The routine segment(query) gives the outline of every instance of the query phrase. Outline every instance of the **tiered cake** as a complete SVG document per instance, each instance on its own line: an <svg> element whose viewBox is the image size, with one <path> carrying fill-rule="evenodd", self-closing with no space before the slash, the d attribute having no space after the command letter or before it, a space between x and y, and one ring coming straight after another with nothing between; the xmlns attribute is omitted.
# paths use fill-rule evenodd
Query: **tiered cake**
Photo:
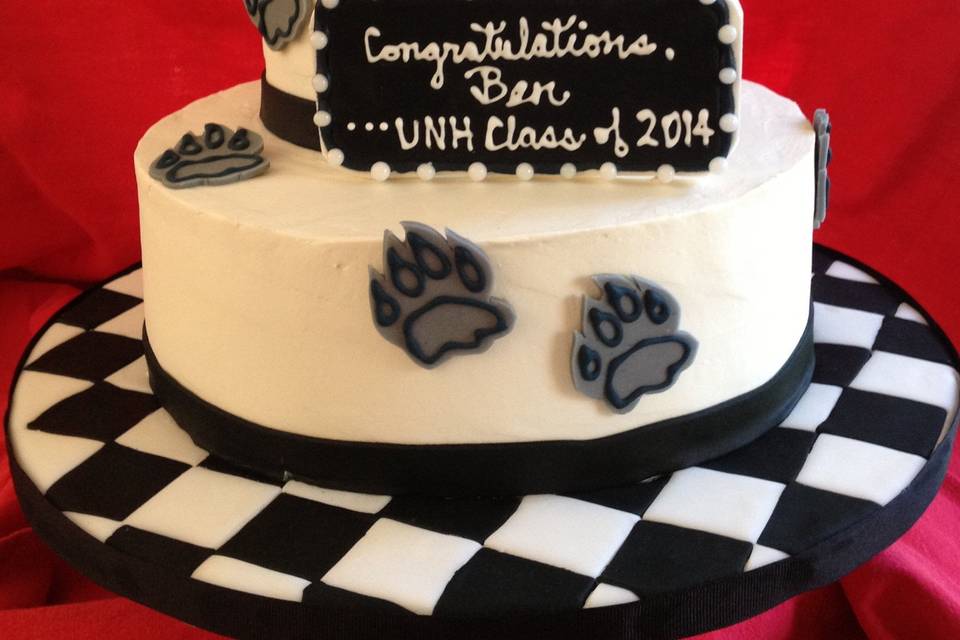
<svg viewBox="0 0 960 640"><path fill-rule="evenodd" d="M110 589L199 626L238 637L381 639L673 638L727 626L851 571L907 531L934 496L947 468L959 402L956 352L916 302L874 270L811 242L827 205L830 122L822 110L809 123L794 103L741 78L743 21L737 0L320 0L245 0L247 11L263 37L267 70L261 79L200 100L154 125L136 151L144 261L82 296L56 315L28 349L15 382L6 424L14 484L26 515L41 536L80 570Z"/></svg>

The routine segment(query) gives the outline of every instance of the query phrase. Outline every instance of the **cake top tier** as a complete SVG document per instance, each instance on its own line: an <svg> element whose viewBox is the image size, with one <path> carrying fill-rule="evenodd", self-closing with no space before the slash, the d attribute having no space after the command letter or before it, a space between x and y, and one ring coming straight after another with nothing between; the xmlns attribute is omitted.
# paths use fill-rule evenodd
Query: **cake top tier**
<svg viewBox="0 0 960 640"><path fill-rule="evenodd" d="M306 147L318 146L330 163L384 177L397 173L466 172L476 178L491 173L514 174L522 180L542 173L568 175L589 170L609 175L659 172L661 176L704 172L723 163L736 145L740 124L739 102L743 13L737 0L356 0L289 0L269 3L246 0L247 8L264 37L267 87L288 96L287 105L306 102L313 122L295 142ZM305 117L303 109L277 114L283 100L272 100L265 123Z"/></svg>

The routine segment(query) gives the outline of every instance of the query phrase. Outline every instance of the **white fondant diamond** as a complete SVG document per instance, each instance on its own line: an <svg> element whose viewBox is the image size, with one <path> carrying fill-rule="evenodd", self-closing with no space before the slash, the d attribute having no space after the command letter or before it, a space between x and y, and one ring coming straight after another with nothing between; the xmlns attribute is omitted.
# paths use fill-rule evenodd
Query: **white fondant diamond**
<svg viewBox="0 0 960 640"><path fill-rule="evenodd" d="M639 518L634 514L571 498L552 495L526 496L512 516L485 541L485 546L497 551L522 557L569 570L584 575L596 577L603 571L632 530Z"/></svg>
<svg viewBox="0 0 960 640"><path fill-rule="evenodd" d="M134 307L98 326L95 330L99 332L110 333L127 337L138 340L142 338L144 315L143 305L142 303Z"/></svg>
<svg viewBox="0 0 960 640"><path fill-rule="evenodd" d="M926 320L918 310L907 303L902 303L898 308L895 314L895 317L902 319L920 323L925 325L928 324Z"/></svg>
<svg viewBox="0 0 960 640"><path fill-rule="evenodd" d="M34 362L41 356L57 346L64 343L70 339L84 333L84 329L60 323L54 323L46 330L34 346L27 361L28 365Z"/></svg>
<svg viewBox="0 0 960 640"><path fill-rule="evenodd" d="M10 429L15 432L26 429L28 424L37 418L48 409L66 398L81 393L92 386L93 382L53 374L30 371L22 371L17 381L10 412Z"/></svg>
<svg viewBox="0 0 960 640"><path fill-rule="evenodd" d="M111 537L116 530L124 524L122 522L87 514L71 512L64 512L65 516L80 528L100 542L104 542Z"/></svg>
<svg viewBox="0 0 960 640"><path fill-rule="evenodd" d="M584 609L613 606L638 601L638 596L633 592L623 588L603 583L599 583L594 590L588 597L584 605Z"/></svg>
<svg viewBox="0 0 960 640"><path fill-rule="evenodd" d="M45 492L60 478L94 454L103 446L102 442L76 437L53 434L28 429L27 425L55 404L92 386L92 382L46 373L23 371L19 377L10 410L10 439L17 462L41 492Z"/></svg>
<svg viewBox="0 0 960 640"><path fill-rule="evenodd" d="M744 571L748 572L789 557L789 555L776 549L760 545L754 545L754 548L745 566Z"/></svg>
<svg viewBox="0 0 960 640"><path fill-rule="evenodd" d="M53 434L36 431L22 431L11 435L15 448L15 456L20 467L30 478L41 492L45 492L62 477L85 461L103 447L103 443L83 438Z"/></svg>
<svg viewBox="0 0 960 640"><path fill-rule="evenodd" d="M823 433L817 439L797 479L799 483L819 489L871 501L883 506L888 503L906 488L927 462L924 458L885 447L848 438Z"/></svg>
<svg viewBox="0 0 960 640"><path fill-rule="evenodd" d="M840 387L815 383L811 383L807 390L791 413L780 426L782 427L814 432L827 419L832 412L843 391Z"/></svg>
<svg viewBox="0 0 960 640"><path fill-rule="evenodd" d="M829 305L821 303L814 303L815 310L814 339L816 343L846 345L871 349L881 328L884 319L882 315L859 310Z"/></svg>
<svg viewBox="0 0 960 640"><path fill-rule="evenodd" d="M310 581L228 557L214 555L202 563L193 573L191 577L200 581L238 591L287 601L300 602L305 588L310 585Z"/></svg>
<svg viewBox="0 0 960 640"><path fill-rule="evenodd" d="M143 299L143 286L142 269L138 269L107 284L103 288L116 292L125 294Z"/></svg>
<svg viewBox="0 0 960 640"><path fill-rule="evenodd" d="M481 547L478 543L454 536L433 532L384 518L377 521L350 550L321 580L325 584L358 593L391 601L417 614L427 615L431 613L453 575L471 559Z"/></svg>
<svg viewBox="0 0 960 640"><path fill-rule="evenodd" d="M948 433L956 416L958 399L958 373L953 367L938 363L885 352L875 352L871 358L851 384L852 388L908 399L940 407L946 410L947 414L938 442L942 442Z"/></svg>
<svg viewBox="0 0 960 640"><path fill-rule="evenodd" d="M282 492L306 499L354 511L375 514L384 508L391 500L390 496L357 493L323 488L298 481L290 480L284 486Z"/></svg>
<svg viewBox="0 0 960 640"><path fill-rule="evenodd" d="M147 367L145 357L140 358L129 364L105 379L105 381L118 387L129 390L145 393L152 394L152 390L149 383L149 376Z"/></svg>
<svg viewBox="0 0 960 640"><path fill-rule="evenodd" d="M774 510L785 487L780 483L734 474L694 467L674 473L657 497L643 516L644 520L698 530L756 543Z"/></svg>
<svg viewBox="0 0 960 640"><path fill-rule="evenodd" d="M958 374L956 370L947 365L896 354L876 351L851 384L851 388L912 400L940 407L951 413L955 411L958 397Z"/></svg>
<svg viewBox="0 0 960 640"><path fill-rule="evenodd" d="M159 409L145 418L139 423L117 438L116 442L132 449L179 461L192 466L197 465L209 455L206 451L196 446L187 434L175 422L168 412L163 409Z"/></svg>
<svg viewBox="0 0 960 640"><path fill-rule="evenodd" d="M825 273L825 275L836 278L859 282L874 284L878 284L876 279L867 273L845 262L839 261L835 261L828 269Z"/></svg>
<svg viewBox="0 0 960 640"><path fill-rule="evenodd" d="M195 466L178 477L129 516L125 523L148 531L207 548L218 548L231 538L248 522L267 506L281 491L277 487Z"/></svg>

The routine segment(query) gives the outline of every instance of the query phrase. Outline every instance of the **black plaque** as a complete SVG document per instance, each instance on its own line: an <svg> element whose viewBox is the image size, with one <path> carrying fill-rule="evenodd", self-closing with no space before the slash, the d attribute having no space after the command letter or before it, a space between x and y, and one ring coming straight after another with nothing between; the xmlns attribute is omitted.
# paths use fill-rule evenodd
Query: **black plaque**
<svg viewBox="0 0 960 640"><path fill-rule="evenodd" d="M345 167L366 171L376 162L386 162L394 172L409 172L428 162L438 171L461 171L480 161L490 172L513 173L525 162L538 173L558 173L567 162L583 172L612 162L620 172L649 172L668 164L680 173L706 171L712 159L728 156L736 133L739 21L726 1L676 0L340 0L332 9L318 2L315 30L325 33L325 45L318 50L318 71L324 90L318 93L318 124L325 149L342 151Z"/></svg>

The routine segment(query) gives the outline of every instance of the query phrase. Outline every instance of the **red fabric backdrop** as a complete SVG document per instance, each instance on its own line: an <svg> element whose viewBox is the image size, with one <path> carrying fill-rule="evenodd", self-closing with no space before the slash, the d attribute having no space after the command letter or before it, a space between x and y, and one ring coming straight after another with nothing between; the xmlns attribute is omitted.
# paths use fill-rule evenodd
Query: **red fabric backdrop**
<svg viewBox="0 0 960 640"><path fill-rule="evenodd" d="M6 392L18 357L32 335L56 309L88 284L139 259L137 205L131 158L138 137L158 118L203 95L258 76L262 68L258 38L238 0L118 2L114 0L8 2L0 24L0 403L6 403ZM954 253L960 238L956 204L960 154L956 106L960 101L960 48L955 45L960 3L938 0L855 2L816 0L743 1L747 15L746 76L796 99L809 115L818 106L829 106L835 125L832 216L817 238L879 268L913 293L956 342L960 342L960 311ZM711 634L709 638L960 638L960 462L956 457L945 486L925 517L897 544L837 584L801 596L740 625ZM17 506L5 460L0 459L0 637L11 639L65 637L201 638L208 635L98 588L74 572L38 541Z"/></svg>

